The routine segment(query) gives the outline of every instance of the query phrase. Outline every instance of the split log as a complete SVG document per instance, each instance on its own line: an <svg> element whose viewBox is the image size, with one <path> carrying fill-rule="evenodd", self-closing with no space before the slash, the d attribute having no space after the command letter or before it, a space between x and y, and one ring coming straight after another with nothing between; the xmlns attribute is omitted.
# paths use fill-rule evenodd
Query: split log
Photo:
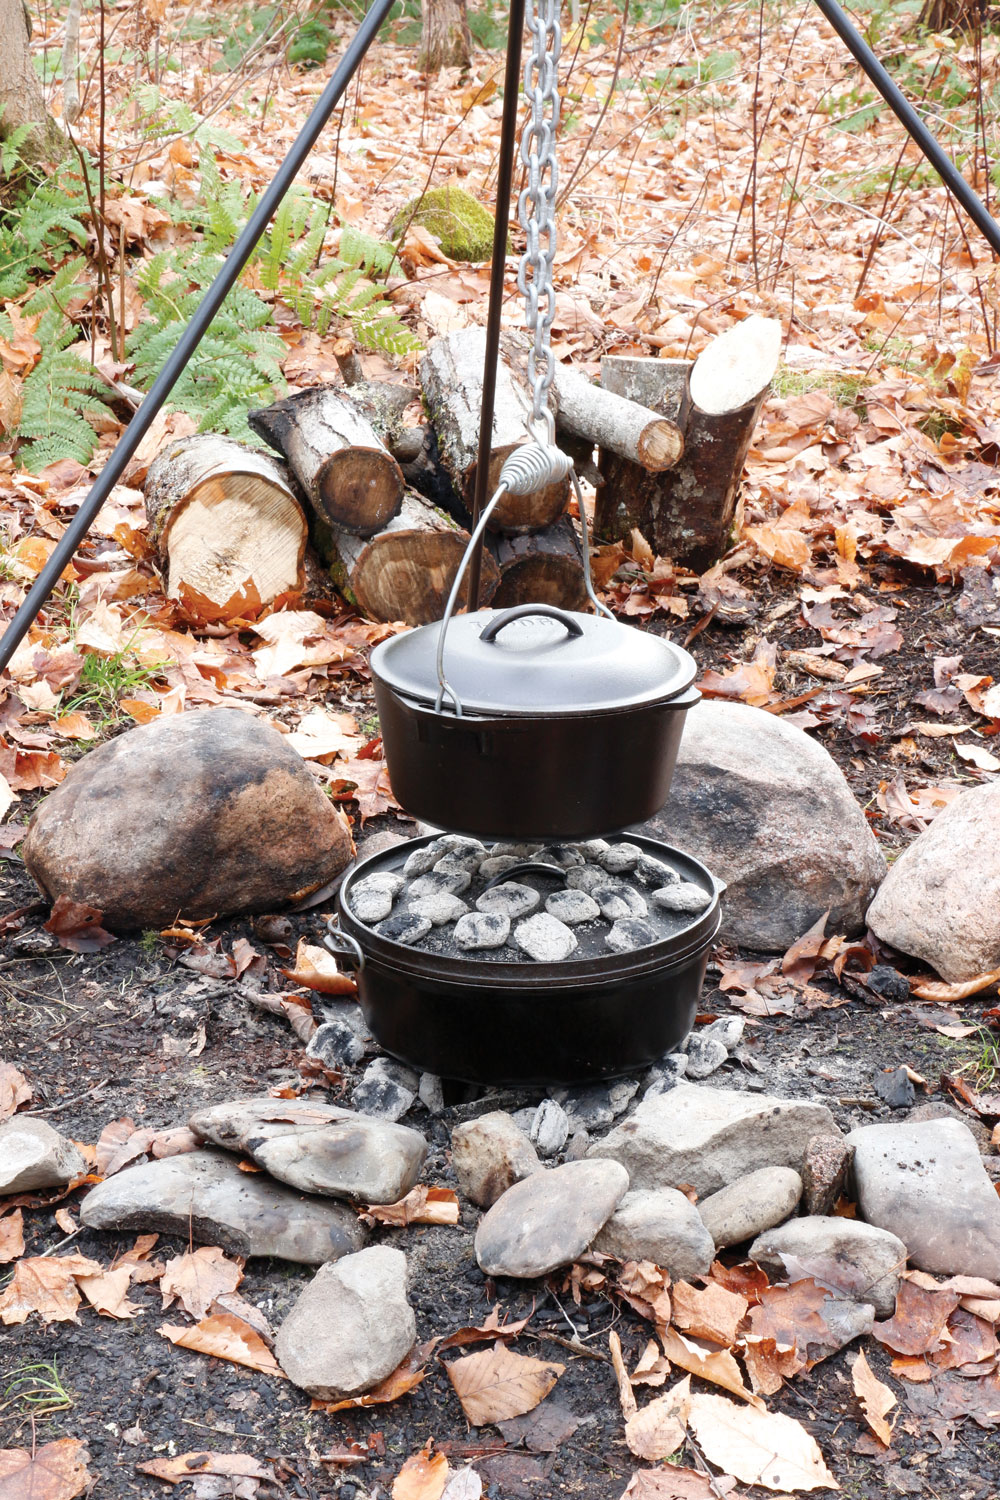
<svg viewBox="0 0 1000 1500"><path fill-rule="evenodd" d="M582 610L586 601L583 566L573 523L568 516L563 516L553 525L531 535L488 537L488 548L499 569L500 582L490 604L494 608L507 608L524 603L539 602L570 610Z"/></svg>
<svg viewBox="0 0 1000 1500"><path fill-rule="evenodd" d="M776 366L780 347L780 324L754 315L713 341L694 364L662 360L602 359L601 381L617 392L640 391L650 406L685 423L685 452L675 469L654 474L604 448L599 456L603 482L596 494L595 535L604 540L626 539L636 527L657 554L700 572L720 558L728 547L744 461Z"/></svg>
<svg viewBox="0 0 1000 1500"><path fill-rule="evenodd" d="M150 538L157 549L169 597L178 601L184 615L198 624L255 615L263 606L299 586L307 537L306 519L283 463L226 437L204 434L169 443L149 467L144 491Z"/></svg>
<svg viewBox="0 0 1000 1500"><path fill-rule="evenodd" d="M399 513L379 532L367 540L319 522L315 534L316 545L328 563L337 588L368 617L384 621L402 620L413 626L441 619L449 591L470 537L453 519L408 491ZM483 559L481 599L489 601L499 581L499 572L491 556ZM467 604L467 586L463 586L459 603Z"/></svg>
<svg viewBox="0 0 1000 1500"><path fill-rule="evenodd" d="M379 532L399 511L405 486L399 466L355 401L330 389L318 387L297 393L247 416L251 427L273 447L282 453L317 513L329 523L362 537Z"/></svg>

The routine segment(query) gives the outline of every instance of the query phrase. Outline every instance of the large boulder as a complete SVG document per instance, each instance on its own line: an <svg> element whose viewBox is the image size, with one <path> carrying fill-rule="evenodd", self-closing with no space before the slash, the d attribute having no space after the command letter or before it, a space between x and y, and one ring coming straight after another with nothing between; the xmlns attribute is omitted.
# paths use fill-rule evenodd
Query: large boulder
<svg viewBox="0 0 1000 1500"><path fill-rule="evenodd" d="M346 866L352 854L347 821L322 793L299 755L277 731L239 709L217 708L175 716L130 730L85 755L35 811L21 852L34 881L52 898L64 896L99 909L110 928L160 927L180 916L195 920L225 914L263 911L300 899L327 883Z"/></svg>
<svg viewBox="0 0 1000 1500"><path fill-rule="evenodd" d="M868 911L868 924L880 940L905 953L930 963L947 982L961 982L1000 967L1000 840L996 839L1000 818L1000 784L995 782L963 792L936 817L933 823L897 858Z"/></svg>
<svg viewBox="0 0 1000 1500"><path fill-rule="evenodd" d="M688 714L667 806L638 831L680 847L703 861L729 887L723 900L721 940L758 950L782 951L805 932L829 908L829 931L851 934L862 931L868 905L886 870L884 858L844 777L827 751L802 731L761 709L706 699Z"/></svg>

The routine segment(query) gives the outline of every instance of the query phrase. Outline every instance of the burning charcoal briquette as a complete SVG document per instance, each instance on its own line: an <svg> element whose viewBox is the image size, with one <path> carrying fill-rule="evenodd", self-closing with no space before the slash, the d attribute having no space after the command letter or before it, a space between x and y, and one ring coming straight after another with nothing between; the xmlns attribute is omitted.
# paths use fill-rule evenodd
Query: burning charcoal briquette
<svg viewBox="0 0 1000 1500"><path fill-rule="evenodd" d="M605 938L606 945L614 952L623 953L654 943L658 940L658 935L654 928L646 921L636 917L624 917L615 922Z"/></svg>
<svg viewBox="0 0 1000 1500"><path fill-rule="evenodd" d="M448 892L437 892L429 895L414 897L408 900L408 910L419 917L428 919L433 925L438 926L457 920L470 910L468 906L460 897Z"/></svg>
<svg viewBox="0 0 1000 1500"><path fill-rule="evenodd" d="M609 874L625 874L634 869L643 852L638 846L627 842L623 842L618 844L612 845L598 856L598 861Z"/></svg>
<svg viewBox="0 0 1000 1500"><path fill-rule="evenodd" d="M546 898L545 907L548 912L562 922L573 925L598 918L601 914L596 901L582 890L566 889L553 892Z"/></svg>
<svg viewBox="0 0 1000 1500"><path fill-rule="evenodd" d="M608 851L611 846L606 840L598 838L579 843L575 846L586 861L590 862L599 860L601 856Z"/></svg>
<svg viewBox="0 0 1000 1500"><path fill-rule="evenodd" d="M678 881L652 892L652 899L657 905L666 910L679 913L697 913L707 908L712 902L712 895L693 882L685 881Z"/></svg>
<svg viewBox="0 0 1000 1500"><path fill-rule="evenodd" d="M434 846L440 854L477 855L481 861L486 852L484 845L478 840L473 837L459 834L445 834L435 840Z"/></svg>
<svg viewBox="0 0 1000 1500"><path fill-rule="evenodd" d="M540 894L533 889L520 883L507 881L492 887L481 894L476 901L476 909L481 912L501 914L513 919L533 911L540 904Z"/></svg>
<svg viewBox="0 0 1000 1500"><path fill-rule="evenodd" d="M679 877L673 869L643 851L636 863L633 874L644 884L660 887L679 881Z"/></svg>
<svg viewBox="0 0 1000 1500"><path fill-rule="evenodd" d="M474 875L480 867L482 856L474 852L449 852L439 859L433 869L446 873L467 874Z"/></svg>
<svg viewBox="0 0 1000 1500"><path fill-rule="evenodd" d="M591 893L598 905L603 916L611 922L626 917L644 918L648 913L647 903L641 895L630 887L620 883L608 883L595 887Z"/></svg>
<svg viewBox="0 0 1000 1500"><path fill-rule="evenodd" d="M359 881L352 889L350 899L351 911L358 920L368 925L372 924L388 916L391 911L395 897L404 884L400 878L389 875L374 874Z"/></svg>
<svg viewBox="0 0 1000 1500"><path fill-rule="evenodd" d="M374 930L379 936L405 944L412 944L421 940L432 930L432 924L430 920L407 911L397 913L378 923Z"/></svg>
<svg viewBox="0 0 1000 1500"><path fill-rule="evenodd" d="M549 914L542 911L519 923L515 929L514 936L515 942L531 959L541 963L558 962L568 957L578 946L576 937L569 927Z"/></svg>
<svg viewBox="0 0 1000 1500"><path fill-rule="evenodd" d="M531 858L542 846L538 843L498 842L491 846L489 853L494 857L510 855L520 861Z"/></svg>
<svg viewBox="0 0 1000 1500"><path fill-rule="evenodd" d="M510 929L510 918L500 913L480 912L469 912L457 921L453 934L454 940L459 948L468 951L501 947L506 943Z"/></svg>
<svg viewBox="0 0 1000 1500"><path fill-rule="evenodd" d="M598 865L592 864L579 865L567 870L566 881L567 888L576 889L592 894L594 889L599 886L606 886L608 882L607 872Z"/></svg>
<svg viewBox="0 0 1000 1500"><path fill-rule="evenodd" d="M502 855L485 858L479 868L479 876L488 881L504 873L516 865L522 863L521 859L512 855Z"/></svg>
<svg viewBox="0 0 1000 1500"><path fill-rule="evenodd" d="M459 894L468 888L471 883L470 873L460 870L447 871L436 868L420 876L409 885L408 896L417 897L442 893Z"/></svg>
<svg viewBox="0 0 1000 1500"><path fill-rule="evenodd" d="M430 871L442 856L434 843L413 850L407 858L403 866L403 875L409 880L423 875Z"/></svg>
<svg viewBox="0 0 1000 1500"><path fill-rule="evenodd" d="M585 864L584 857L572 846L561 844L545 845L532 856L532 862L555 864L561 868L567 869Z"/></svg>

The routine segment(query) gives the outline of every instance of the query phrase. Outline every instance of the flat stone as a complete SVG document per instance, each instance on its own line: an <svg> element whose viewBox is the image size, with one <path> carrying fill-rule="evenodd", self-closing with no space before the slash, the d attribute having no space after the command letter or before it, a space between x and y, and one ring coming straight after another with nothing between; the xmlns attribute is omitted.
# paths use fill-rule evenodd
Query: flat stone
<svg viewBox="0 0 1000 1500"><path fill-rule="evenodd" d="M761 1234L750 1247L749 1256L773 1278L783 1277L790 1282L811 1278L844 1295L872 1303L879 1319L893 1316L901 1271L906 1268L906 1246L897 1236L862 1221L835 1216L807 1216L792 1219Z"/></svg>
<svg viewBox="0 0 1000 1500"><path fill-rule="evenodd" d="M299 1296L277 1333L274 1355L292 1382L319 1400L347 1399L373 1389L395 1369L412 1349L416 1336L415 1317L406 1297L406 1258L402 1251L379 1244L349 1255L335 1265L323 1266Z"/></svg>
<svg viewBox="0 0 1000 1500"><path fill-rule="evenodd" d="M76 1146L42 1119L28 1115L15 1115L0 1126L0 1195L12 1194L65 1185L88 1171L85 1158Z"/></svg>
<svg viewBox="0 0 1000 1500"><path fill-rule="evenodd" d="M107 929L162 928L180 916L195 920L236 913L272 912L325 886L348 865L352 851L349 823L318 787L301 756L278 731L237 708L215 707L163 717L120 734L82 756L34 811L21 851L30 876L52 899L62 895L100 910Z"/></svg>
<svg viewBox="0 0 1000 1500"><path fill-rule="evenodd" d="M805 1210L808 1215L822 1217L830 1215L835 1205L846 1190L850 1166L853 1159L853 1152L840 1135L817 1134L808 1141L800 1170L803 1183Z"/></svg>
<svg viewBox="0 0 1000 1500"><path fill-rule="evenodd" d="M398 1121L414 1103L419 1085L419 1076L403 1064L381 1056L372 1060L353 1092L352 1103L354 1109L367 1115L392 1122Z"/></svg>
<svg viewBox="0 0 1000 1500"><path fill-rule="evenodd" d="M609 874L624 874L634 870L644 851L638 846L629 842L620 842L609 846L598 855L598 861Z"/></svg>
<svg viewBox="0 0 1000 1500"><path fill-rule="evenodd" d="M728 1058L728 1050L723 1042L716 1037L696 1032L689 1037L687 1048L688 1063L686 1073L689 1078L699 1080L710 1076L717 1071Z"/></svg>
<svg viewBox="0 0 1000 1500"><path fill-rule="evenodd" d="M958 1121L945 1119L917 1122L877 1124L856 1129L847 1136L847 1145L854 1148L853 1173L859 1210L865 1220L896 1235L906 1246L911 1264L922 1270L938 1274L979 1276L994 1280L1000 1275L1000 1201L985 1170L972 1133Z"/></svg>
<svg viewBox="0 0 1000 1500"><path fill-rule="evenodd" d="M430 895L414 897L408 900L408 910L418 917L427 919L435 926L440 926L457 920L470 911L468 905L458 896L445 892L439 892Z"/></svg>
<svg viewBox="0 0 1000 1500"><path fill-rule="evenodd" d="M519 922L514 932L514 941L532 960L542 963L558 962L567 958L578 946L577 939L570 928L549 914L542 911Z"/></svg>
<svg viewBox="0 0 1000 1500"><path fill-rule="evenodd" d="M566 888L578 890L591 895L596 888L606 886L608 882L608 873L597 864L585 864L568 869L566 877Z"/></svg>
<svg viewBox="0 0 1000 1500"><path fill-rule="evenodd" d="M802 1194L802 1181L798 1173L791 1168L778 1166L760 1169L728 1185L698 1203L698 1211L717 1248L721 1249L753 1239L763 1231L783 1222L794 1213Z"/></svg>
<svg viewBox="0 0 1000 1500"><path fill-rule="evenodd" d="M677 879L675 883L669 884L653 891L652 898L656 905L665 910L685 914L695 914L707 908L715 898L696 883Z"/></svg>
<svg viewBox="0 0 1000 1500"><path fill-rule="evenodd" d="M657 888L677 882L679 878L677 872L656 858L643 851L636 862L634 869L631 873L644 884L653 886Z"/></svg>
<svg viewBox="0 0 1000 1500"><path fill-rule="evenodd" d="M539 892L518 882L505 881L483 892L477 899L475 904L478 911L493 914L503 915L512 920L535 910L540 903L541 898Z"/></svg>
<svg viewBox="0 0 1000 1500"><path fill-rule="evenodd" d="M589 1247L628 1189L628 1173L616 1162L586 1160L570 1162L532 1176L514 1185L497 1201L480 1222L474 1239L478 1264L486 1274L530 1278L543 1276L563 1265L570 1264Z"/></svg>
<svg viewBox="0 0 1000 1500"><path fill-rule="evenodd" d="M233 1255L274 1257L306 1264L322 1264L362 1248L366 1232L352 1209L331 1199L305 1196L261 1173L244 1173L234 1156L215 1150L199 1150L126 1168L91 1189L81 1204L80 1220L91 1229L160 1232L220 1247Z"/></svg>
<svg viewBox="0 0 1000 1500"><path fill-rule="evenodd" d="M468 888L471 883L471 875L463 869L453 870L442 870L436 865L432 870L418 877L409 885L407 894L410 898L442 893L459 894Z"/></svg>
<svg viewBox="0 0 1000 1500"><path fill-rule="evenodd" d="M529 1132L529 1138L540 1155L550 1157L561 1151L569 1136L569 1120L566 1113L560 1104L551 1098L542 1101L535 1112Z"/></svg>
<svg viewBox="0 0 1000 1500"><path fill-rule="evenodd" d="M351 1026L342 1021L323 1022L314 1033L307 1047L307 1056L317 1059L327 1067L338 1072L356 1066L365 1056L365 1046Z"/></svg>
<svg viewBox="0 0 1000 1500"><path fill-rule="evenodd" d="M790 1166L798 1169L807 1140L819 1131L837 1132L830 1110L812 1102L718 1089L680 1082L667 1093L645 1098L632 1115L591 1148L590 1157L611 1157L626 1166L633 1188L693 1186L702 1198L764 1166Z"/></svg>
<svg viewBox="0 0 1000 1500"><path fill-rule="evenodd" d="M596 919L602 914L596 901L582 890L574 889L564 889L552 893L546 898L545 909L560 921L570 925L574 925Z"/></svg>
<svg viewBox="0 0 1000 1500"><path fill-rule="evenodd" d="M492 880L523 861L516 856L510 855L503 855L499 856L491 856L483 860L479 868L479 875L486 880Z"/></svg>
<svg viewBox="0 0 1000 1500"><path fill-rule="evenodd" d="M478 1206L489 1208L515 1183L542 1169L535 1149L526 1135L504 1111L493 1111L456 1127L451 1136L452 1163L462 1194Z"/></svg>
<svg viewBox="0 0 1000 1500"><path fill-rule="evenodd" d="M660 939L660 935L650 923L638 917L623 917L616 921L605 935L605 944L613 952L626 953L656 942Z"/></svg>
<svg viewBox="0 0 1000 1500"><path fill-rule="evenodd" d="M374 929L379 936L411 946L429 934L433 925L429 919L410 911L402 911L393 914L378 923Z"/></svg>
<svg viewBox="0 0 1000 1500"><path fill-rule="evenodd" d="M829 909L828 932L853 934L863 931L865 914L885 872L885 861L863 813L835 761L821 744L777 715L745 705L705 699L688 713L667 804L662 811L635 831L693 851L728 887L722 906L721 942L781 953Z"/></svg>
<svg viewBox="0 0 1000 1500"><path fill-rule="evenodd" d="M187 1122L196 1136L232 1151L243 1151L273 1176L302 1190L371 1203L395 1203L416 1184L428 1145L416 1130L339 1107L306 1100L280 1100L267 1097L247 1099L197 1110Z"/></svg>
<svg viewBox="0 0 1000 1500"><path fill-rule="evenodd" d="M597 886L591 894L598 905L603 916L608 920L613 922L621 918L633 917L642 918L648 915L648 905L639 892L621 883L609 883L602 886Z"/></svg>
<svg viewBox="0 0 1000 1500"><path fill-rule="evenodd" d="M683 1280L708 1274L715 1257L715 1245L696 1208L683 1193L670 1188L651 1190L632 1190L627 1193L594 1242L594 1249L623 1260L649 1260L668 1271L673 1280Z"/></svg>
<svg viewBox="0 0 1000 1500"><path fill-rule="evenodd" d="M510 918L502 913L476 911L460 917L453 932L453 937L457 946L466 951L472 951L501 947L506 943L510 930Z"/></svg>

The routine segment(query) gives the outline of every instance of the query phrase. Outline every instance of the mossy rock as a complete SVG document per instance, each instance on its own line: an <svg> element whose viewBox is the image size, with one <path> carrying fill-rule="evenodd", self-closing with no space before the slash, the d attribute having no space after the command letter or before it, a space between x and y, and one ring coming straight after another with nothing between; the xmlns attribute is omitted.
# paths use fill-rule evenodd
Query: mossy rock
<svg viewBox="0 0 1000 1500"><path fill-rule="evenodd" d="M409 222L422 226L437 238L444 254L455 261L481 262L491 258L494 230L494 216L471 194L460 188L447 186L431 189L419 198L412 199L396 214L388 231L390 238L396 239Z"/></svg>

